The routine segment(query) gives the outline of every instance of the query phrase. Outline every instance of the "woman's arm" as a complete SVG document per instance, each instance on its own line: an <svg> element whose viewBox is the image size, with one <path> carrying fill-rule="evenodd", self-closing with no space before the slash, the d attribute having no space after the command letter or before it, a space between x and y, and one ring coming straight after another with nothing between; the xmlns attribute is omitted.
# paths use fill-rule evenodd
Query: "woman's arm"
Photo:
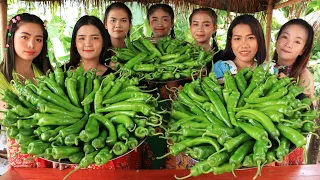
<svg viewBox="0 0 320 180"><path fill-rule="evenodd" d="M299 85L303 87L305 87L305 91L304 94L306 94L309 98L313 98L314 96L314 83L313 76L309 70L307 69L305 69L301 74L299 77Z"/></svg>

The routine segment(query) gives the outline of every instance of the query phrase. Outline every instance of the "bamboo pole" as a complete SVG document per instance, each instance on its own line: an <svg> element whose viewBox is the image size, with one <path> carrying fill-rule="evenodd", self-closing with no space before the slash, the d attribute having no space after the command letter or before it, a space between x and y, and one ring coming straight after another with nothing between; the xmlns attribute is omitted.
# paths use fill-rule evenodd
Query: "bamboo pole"
<svg viewBox="0 0 320 180"><path fill-rule="evenodd" d="M272 24L273 8L273 1L275 0L269 0L268 3L267 13L267 17L266 34L266 52L267 50L266 55L267 53L266 60L268 61L270 57L270 48L271 36Z"/></svg>
<svg viewBox="0 0 320 180"><path fill-rule="evenodd" d="M284 7L294 4L298 2L301 2L303 0L288 0L288 1L278 4L275 5L274 9L278 9Z"/></svg>
<svg viewBox="0 0 320 180"><path fill-rule="evenodd" d="M5 44L5 34L7 26L7 0L0 0L0 26L1 24L0 33L0 42L1 46L0 44L1 52L1 57L3 57ZM1 62L2 60L2 59L0 60Z"/></svg>

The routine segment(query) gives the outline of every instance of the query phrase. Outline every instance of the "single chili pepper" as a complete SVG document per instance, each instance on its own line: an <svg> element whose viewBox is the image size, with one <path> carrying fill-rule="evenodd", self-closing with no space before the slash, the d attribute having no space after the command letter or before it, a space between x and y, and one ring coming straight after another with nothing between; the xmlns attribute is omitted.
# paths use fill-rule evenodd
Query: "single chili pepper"
<svg viewBox="0 0 320 180"><path fill-rule="evenodd" d="M105 129L101 129L99 135L99 136L94 139L93 138L92 145L95 149L100 149L104 147L105 147L105 143L107 136L107 131Z"/></svg>
<svg viewBox="0 0 320 180"><path fill-rule="evenodd" d="M216 140L212 138L208 137L197 137L193 139L187 139L180 142L180 144L181 144L187 147L191 147L196 146L202 144L210 144L214 147L216 151L219 151L220 149L220 147Z"/></svg>
<svg viewBox="0 0 320 180"><path fill-rule="evenodd" d="M92 141L88 141L90 142L85 142L83 146L83 151L85 154L89 154L95 151L95 149L92 145Z"/></svg>
<svg viewBox="0 0 320 180"><path fill-rule="evenodd" d="M61 137L57 137L59 138L55 139L55 141L51 142L51 146L53 147L58 146L64 146L65 144L64 143L64 139Z"/></svg>
<svg viewBox="0 0 320 180"><path fill-rule="evenodd" d="M160 64L169 65L171 64L184 62L189 59L190 59L190 54L184 54L182 55L177 58L163 62Z"/></svg>
<svg viewBox="0 0 320 180"><path fill-rule="evenodd" d="M157 115L157 114L153 112L153 107L149 106L150 105L140 103L132 102L119 102L100 109L96 112L105 112L122 111L133 111L140 112L145 115L147 116L152 115Z"/></svg>
<svg viewBox="0 0 320 180"><path fill-rule="evenodd" d="M276 159L276 153L275 149L272 149L268 151L266 155L266 162L267 160L266 164L273 163L271 162L275 161L280 163L281 162Z"/></svg>
<svg viewBox="0 0 320 180"><path fill-rule="evenodd" d="M124 41L125 41L126 47L135 53L139 53L140 51L136 49L132 43L131 44L130 37L126 37Z"/></svg>
<svg viewBox="0 0 320 180"><path fill-rule="evenodd" d="M125 115L118 115L113 117L109 120L113 123L119 124L123 124L125 128L131 132L133 132L135 128L135 126L133 122L130 118L129 116Z"/></svg>
<svg viewBox="0 0 320 180"><path fill-rule="evenodd" d="M308 122L304 123L301 130L305 132L309 132L314 133L318 127L319 126L316 126L314 122Z"/></svg>
<svg viewBox="0 0 320 180"><path fill-rule="evenodd" d="M286 86L291 82L291 78L290 78L287 76L286 76L282 78L273 86L272 87L268 92L266 95L267 96L272 94L280 90L280 88L282 88Z"/></svg>
<svg viewBox="0 0 320 180"><path fill-rule="evenodd" d="M189 129L181 128L180 130L175 132L173 131L168 132L168 134L181 135L185 137L197 137L202 136L203 132L195 129Z"/></svg>
<svg viewBox="0 0 320 180"><path fill-rule="evenodd" d="M255 143L255 141L251 140L249 141L248 141L243 144L238 148L237 149L231 157L230 156L229 162L232 168L232 172L234 176L236 176L234 172L235 167L240 165L243 160L247 154L251 153L254 145Z"/></svg>
<svg viewBox="0 0 320 180"><path fill-rule="evenodd" d="M205 171L209 172L211 169L210 164L209 166L208 161L201 161L197 163L192 167L190 169L190 174L186 176L182 177L177 177L175 174L175 178L179 180L188 179L186 178L192 177L190 176L196 177L204 173L204 171Z"/></svg>
<svg viewBox="0 0 320 180"><path fill-rule="evenodd" d="M198 160L204 160L206 159L211 155L216 152L215 148L214 148L211 146L196 146L198 147L193 147L193 148L185 152L188 154L193 158L197 159Z"/></svg>
<svg viewBox="0 0 320 180"><path fill-rule="evenodd" d="M269 144L269 149L272 145L272 144L270 140L268 138L268 134L265 130L255 126L253 126L247 123L239 122L238 123L239 127L240 127L249 135L253 138L257 140L257 141L261 141L265 142Z"/></svg>
<svg viewBox="0 0 320 180"><path fill-rule="evenodd" d="M214 174L215 175L222 174L226 172L230 172L234 169L240 168L242 165L243 164L239 164L235 167L231 167L233 166L228 163L225 163L217 167L213 167L212 170Z"/></svg>
<svg viewBox="0 0 320 180"><path fill-rule="evenodd" d="M48 141L50 142L54 140L50 138L53 138L58 135L58 134L60 130L65 128L67 126L59 126L56 128L51 130L51 129L46 131L42 133L41 134L40 138L42 138L40 139L44 141Z"/></svg>
<svg viewBox="0 0 320 180"><path fill-rule="evenodd" d="M129 149L135 149L138 145L139 144L138 140L134 137L129 137L128 141L126 142L126 146L127 145Z"/></svg>
<svg viewBox="0 0 320 180"><path fill-rule="evenodd" d="M200 95L195 92L195 87L194 83L189 83L191 84L185 84L184 86L184 90L188 95L191 99L199 102L205 102L209 100L207 97L203 96Z"/></svg>
<svg viewBox="0 0 320 180"><path fill-rule="evenodd" d="M80 147L76 147L62 146L54 146L56 147L52 147L52 154L54 159L60 159L69 158L70 155L71 157L71 155L81 151Z"/></svg>
<svg viewBox="0 0 320 180"><path fill-rule="evenodd" d="M290 149L289 150L290 146L290 141L286 138L283 136L281 136L280 139L280 143L278 147L275 151L276 151L276 155L280 162L281 161L282 161L285 156L289 153Z"/></svg>
<svg viewBox="0 0 320 180"><path fill-rule="evenodd" d="M95 157L98 153L100 151L95 151L91 153L84 156L81 160L78 166L67 174L64 178L63 180L65 180L73 173L82 168L89 166L89 165L94 163L95 161Z"/></svg>
<svg viewBox="0 0 320 180"><path fill-rule="evenodd" d="M313 101L309 98L303 98L301 101L301 103L306 104L309 106L311 106L312 102Z"/></svg>
<svg viewBox="0 0 320 180"><path fill-rule="evenodd" d="M64 139L64 144L68 146L72 146L74 145L78 146L79 142L78 144L79 134L71 134L67 135Z"/></svg>
<svg viewBox="0 0 320 180"><path fill-rule="evenodd" d="M64 125L70 125L75 123L80 120L69 116L64 116L62 119L60 115L61 120L60 118L59 120L59 114L43 114L41 118L38 121L38 125L40 126L55 125L59 126Z"/></svg>
<svg viewBox="0 0 320 180"><path fill-rule="evenodd" d="M134 98L141 97L151 98L151 95L146 93L140 92L122 92L124 93L120 93L108 99L105 99L103 102L103 104L111 104L126 100L130 98Z"/></svg>
<svg viewBox="0 0 320 180"><path fill-rule="evenodd" d="M77 164L80 163L81 160L85 155L83 151L79 151L81 152L78 152L74 154L72 154L69 158L70 162Z"/></svg>
<svg viewBox="0 0 320 180"><path fill-rule="evenodd" d="M232 91L238 91L238 90L235 80L231 75L230 71L226 71L224 74L224 89L230 89Z"/></svg>
<svg viewBox="0 0 320 180"><path fill-rule="evenodd" d="M62 69L57 67L57 68L54 69L55 80L59 86L63 89L64 89L64 82L65 78L64 77L64 73Z"/></svg>
<svg viewBox="0 0 320 180"><path fill-rule="evenodd" d="M240 97L240 92L236 91L232 91L228 99L227 104L227 109L229 117L231 121L231 123L233 126L237 126L237 122L236 121L234 108L236 108L238 103L238 101Z"/></svg>
<svg viewBox="0 0 320 180"><path fill-rule="evenodd" d="M129 137L129 133L128 131L123 124L118 124L117 127L117 132L118 138L121 140L125 140L123 141L127 142Z"/></svg>
<svg viewBox="0 0 320 180"><path fill-rule="evenodd" d="M94 118L93 118L90 116L84 130L81 131L79 135L80 140L84 142L88 142L92 140L98 136L99 134L99 125L98 121Z"/></svg>
<svg viewBox="0 0 320 180"><path fill-rule="evenodd" d="M185 123L187 123L191 121L195 121L205 123L210 123L210 121L206 120L208 119L202 116L190 116L190 117L178 120L178 121L171 125L170 130L171 131L177 131L180 126Z"/></svg>
<svg viewBox="0 0 320 180"><path fill-rule="evenodd" d="M89 116L96 119L105 126L108 130L109 135L106 140L107 145L110 146L114 145L114 144L117 140L117 135L116 130L113 124L110 120L99 114L92 114Z"/></svg>
<svg viewBox="0 0 320 180"><path fill-rule="evenodd" d="M76 89L77 85L77 80L73 78L69 78L67 82L67 92L70 99L73 105L78 106L76 107L80 107L80 104L78 96Z"/></svg>
<svg viewBox="0 0 320 180"><path fill-rule="evenodd" d="M183 113L188 115L190 116L195 114L191 113L189 108L181 103L180 101L174 101L170 104L172 104L172 109L173 109L183 112Z"/></svg>
<svg viewBox="0 0 320 180"><path fill-rule="evenodd" d="M222 92L221 86L218 84L217 84L208 77L204 77L202 80L202 84L203 83L206 85L216 93L219 97L222 102L225 103Z"/></svg>
<svg viewBox="0 0 320 180"><path fill-rule="evenodd" d="M253 154L249 154L251 155L247 155L244 159L243 162L243 166L246 167L253 167L257 165L253 162Z"/></svg>
<svg viewBox="0 0 320 180"><path fill-rule="evenodd" d="M216 111L216 114L218 118L224 122L228 127L232 127L227 111L224 107L225 107L216 93L207 88L203 87L203 89L208 96ZM215 112L215 111L211 111L214 112Z"/></svg>
<svg viewBox="0 0 320 180"><path fill-rule="evenodd" d="M161 57L162 55L160 51L152 44L152 42L147 39L143 38L139 38L139 40L144 46L146 48L150 51L148 52L154 53L158 56L156 57Z"/></svg>
<svg viewBox="0 0 320 180"><path fill-rule="evenodd" d="M26 120L18 120L16 125L18 129L30 129L34 128L38 126L38 120L34 119L28 119Z"/></svg>
<svg viewBox="0 0 320 180"><path fill-rule="evenodd" d="M243 133L239 135L229 140L228 140L223 144L224 148L220 150L213 154L217 154L219 153L227 150L227 152L231 152L242 144L246 142L251 139L252 139L247 133Z"/></svg>
<svg viewBox="0 0 320 180"><path fill-rule="evenodd" d="M281 125L277 125L277 127L279 130L282 136L283 136L288 139L294 144L295 144L297 148L300 148L305 146L307 141L306 142L306 138L301 134L297 131L296 130L286 126Z"/></svg>
<svg viewBox="0 0 320 180"><path fill-rule="evenodd" d="M19 131L17 127L8 127L6 133L7 137L11 139L15 139L16 135L19 134Z"/></svg>
<svg viewBox="0 0 320 180"><path fill-rule="evenodd" d="M263 112L271 110L272 111L277 111L284 114L285 115L289 117L290 117L297 111L302 110L300 109L305 109L305 107L302 107L294 109L289 105L279 104L280 105L272 106L272 105L261 108L258 110Z"/></svg>
<svg viewBox="0 0 320 180"><path fill-rule="evenodd" d="M39 107L39 111L42 113L60 114L66 115L76 118L82 118L84 114L77 112L66 111L66 109L62 108L61 107L49 104L44 104ZM83 111L80 109L79 109L79 110Z"/></svg>
<svg viewBox="0 0 320 180"><path fill-rule="evenodd" d="M180 119L190 117L190 116L181 111L180 111L173 109L172 108L171 115L170 117L174 119L178 119L176 120Z"/></svg>
<svg viewBox="0 0 320 180"><path fill-rule="evenodd" d="M268 96L257 98L251 99L247 98L243 99L246 101L244 102L251 103L258 103L265 102L271 100L276 100L281 98L288 93L288 89L286 87L282 87L284 88L278 89L280 90Z"/></svg>
<svg viewBox="0 0 320 180"><path fill-rule="evenodd" d="M254 178L252 179L256 179L256 177L260 174L262 167L260 167L262 163L264 163L266 160L266 154L268 150L267 142L257 140L254 145L253 150L253 161L257 166L257 172Z"/></svg>
<svg viewBox="0 0 320 180"><path fill-rule="evenodd" d="M263 129L265 128L261 125L262 124L256 121L251 118L244 118L248 121L247 122L254 126L258 127L262 129Z"/></svg>
<svg viewBox="0 0 320 180"><path fill-rule="evenodd" d="M119 156L124 154L128 151L128 147L124 142L120 141L119 141L115 143L112 149L112 151L115 155Z"/></svg>
<svg viewBox="0 0 320 180"><path fill-rule="evenodd" d="M135 65L140 63L149 55L143 52L137 55L126 63L122 68L127 69L132 69L134 66Z"/></svg>
<svg viewBox="0 0 320 180"><path fill-rule="evenodd" d="M232 129L227 127L216 125L211 125L213 124L209 125L202 131L206 131L205 132L203 135L203 136L207 135L211 135L212 137L212 134L215 138L215 135L219 136L223 135L227 135L231 137L236 136L238 133L234 130L236 129ZM190 127L193 128L195 127ZM202 129L197 129L200 130Z"/></svg>
<svg viewBox="0 0 320 180"><path fill-rule="evenodd" d="M134 132L135 136L136 137L140 139L141 139L145 138L148 134L148 129L143 127L137 127Z"/></svg>
<svg viewBox="0 0 320 180"><path fill-rule="evenodd" d="M80 102L84 99L85 87L86 83L85 85L86 77L84 76L79 76L77 79L77 86L76 86L77 88L78 98Z"/></svg>
<svg viewBox="0 0 320 180"><path fill-rule="evenodd" d="M319 117L319 114L317 110L311 110L306 112L302 114L299 115L303 117L303 120L313 120Z"/></svg>
<svg viewBox="0 0 320 180"><path fill-rule="evenodd" d="M113 158L113 154L111 152L110 154L110 149L108 147L104 147L104 148L99 151L99 152L95 157L95 163L100 166L104 165L105 164L111 159Z"/></svg>
<svg viewBox="0 0 320 180"><path fill-rule="evenodd" d="M243 94L248 85L247 86L247 82L244 76L244 75L246 72L241 70L245 69L247 68L244 68L240 70L240 72L238 72L235 76L236 87L238 88L241 94ZM240 73L241 71L243 73Z"/></svg>
<svg viewBox="0 0 320 180"><path fill-rule="evenodd" d="M38 140L31 142L28 146L28 154L37 155L38 155L44 152L46 148L48 148L50 145L50 143L46 143L40 140Z"/></svg>
<svg viewBox="0 0 320 180"><path fill-rule="evenodd" d="M271 136L272 138L277 140L278 142L279 132L280 131L278 131L270 118L262 112L258 110L248 109L245 110L243 110L237 113L235 117L238 118L245 116L243 117L248 117L253 119L259 122L264 128Z"/></svg>

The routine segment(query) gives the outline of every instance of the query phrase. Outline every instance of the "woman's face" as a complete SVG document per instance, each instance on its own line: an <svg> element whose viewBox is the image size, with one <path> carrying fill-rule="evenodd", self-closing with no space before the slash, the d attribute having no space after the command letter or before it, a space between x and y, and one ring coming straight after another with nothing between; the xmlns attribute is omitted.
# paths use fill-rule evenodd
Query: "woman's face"
<svg viewBox="0 0 320 180"><path fill-rule="evenodd" d="M105 23L105 27L108 32L109 33L111 38L118 39L124 39L129 31L130 27L130 23L128 15L125 10L121 9L111 9L109 13Z"/></svg>
<svg viewBox="0 0 320 180"><path fill-rule="evenodd" d="M232 31L231 44L232 50L235 55L235 61L243 62L244 63L252 63L258 51L258 43L255 35L253 34L251 29L249 25L245 24L239 24L234 27Z"/></svg>
<svg viewBox="0 0 320 180"><path fill-rule="evenodd" d="M43 31L40 25L38 24L33 23L19 22L19 27L14 34L14 42L15 58L18 58L24 60L31 61L37 57L41 52L43 47Z"/></svg>
<svg viewBox="0 0 320 180"><path fill-rule="evenodd" d="M306 29L299 25L294 24L285 28L280 34L276 44L276 49L278 56L278 60L288 62L284 64L293 64L297 58L298 56L303 54L306 43L308 37L308 33Z"/></svg>
<svg viewBox="0 0 320 180"><path fill-rule="evenodd" d="M193 38L195 39L197 43L205 44L209 44L211 38L213 33L216 31L216 26L217 25L213 24L212 17L210 17L207 13L203 12L198 12L193 15L192 18L190 26L190 30Z"/></svg>
<svg viewBox="0 0 320 180"><path fill-rule="evenodd" d="M153 33L153 37L164 37L170 34L171 28L173 27L174 23L169 14L161 9L157 9L150 15L149 20L149 24L151 28Z"/></svg>
<svg viewBox="0 0 320 180"><path fill-rule="evenodd" d="M98 28L97 28L93 25L85 25L81 27L80 27L77 33L76 38L76 47L81 57L81 60L99 60L99 57L102 50L103 44L103 39L100 32Z"/></svg>

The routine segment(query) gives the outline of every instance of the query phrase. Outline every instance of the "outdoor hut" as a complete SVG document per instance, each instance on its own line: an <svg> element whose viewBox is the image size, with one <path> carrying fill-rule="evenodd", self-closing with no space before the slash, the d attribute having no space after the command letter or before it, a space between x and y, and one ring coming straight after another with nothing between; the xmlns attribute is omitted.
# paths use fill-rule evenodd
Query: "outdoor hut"
<svg viewBox="0 0 320 180"><path fill-rule="evenodd" d="M276 9L291 5L295 3L303 1L304 0L290 0L283 2L279 0L119 0L122 2L131 2L135 1L144 5L154 3L168 3L175 4L177 8L182 8L188 6L193 6L212 7L210 8L225 10L229 12L244 13L253 13L263 11L265 11L267 15L266 38L266 42L267 52L270 52L270 48L272 17L273 9ZM4 47L4 35L6 30L7 24L7 0L0 0L0 22L1 26L0 33L1 50L3 55ZM56 3L60 4L60 5L70 0L24 0L31 2L40 2L44 5L51 5ZM106 0L92 0L88 1L80 0L75 1L70 1L76 3L83 3L84 5L91 4L98 6L105 4ZM269 53L266 54L269 55Z"/></svg>

